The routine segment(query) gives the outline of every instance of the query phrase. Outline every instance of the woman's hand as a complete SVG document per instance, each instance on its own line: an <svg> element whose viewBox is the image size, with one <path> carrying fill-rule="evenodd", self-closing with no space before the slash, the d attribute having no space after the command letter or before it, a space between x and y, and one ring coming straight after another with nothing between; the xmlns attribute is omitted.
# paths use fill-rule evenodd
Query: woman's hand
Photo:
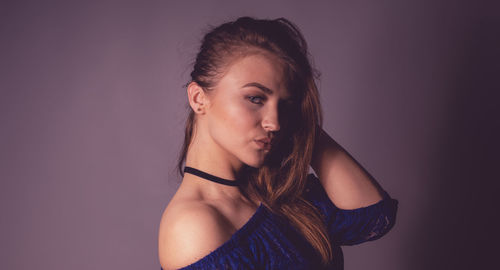
<svg viewBox="0 0 500 270"><path fill-rule="evenodd" d="M317 135L311 162L311 166L317 175L329 197L336 206L341 209L354 209L371 205L381 200L382 196L381 188L376 182L362 166L321 128L317 127Z"/></svg>

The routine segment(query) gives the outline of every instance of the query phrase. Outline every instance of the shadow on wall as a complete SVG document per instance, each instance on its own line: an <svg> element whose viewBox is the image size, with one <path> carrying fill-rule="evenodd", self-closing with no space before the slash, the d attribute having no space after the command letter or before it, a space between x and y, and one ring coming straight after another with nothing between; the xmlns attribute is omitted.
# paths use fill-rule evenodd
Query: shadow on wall
<svg viewBox="0 0 500 270"><path fill-rule="evenodd" d="M415 243L411 269L488 269L497 264L498 236L500 226L498 205L500 198L499 177L500 155L500 86L498 78L500 74L500 35L498 26L484 24L482 19L478 24L463 36L464 44L457 44L462 50L461 59L456 59L459 65L454 67L456 75L448 90L450 114L437 148L433 150L433 160L429 160L430 174L436 179L431 179L431 193L425 199L430 205L425 219L420 221L420 230L415 236Z"/></svg>

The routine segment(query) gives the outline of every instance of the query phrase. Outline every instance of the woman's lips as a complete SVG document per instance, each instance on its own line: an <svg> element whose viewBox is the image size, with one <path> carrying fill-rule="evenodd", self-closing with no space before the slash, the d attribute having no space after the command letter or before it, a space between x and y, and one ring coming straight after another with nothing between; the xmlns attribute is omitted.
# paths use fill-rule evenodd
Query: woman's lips
<svg viewBox="0 0 500 270"><path fill-rule="evenodd" d="M260 148L266 150L270 150L271 146L271 144L270 143L266 143L262 141L257 141L256 139L255 141L259 147Z"/></svg>

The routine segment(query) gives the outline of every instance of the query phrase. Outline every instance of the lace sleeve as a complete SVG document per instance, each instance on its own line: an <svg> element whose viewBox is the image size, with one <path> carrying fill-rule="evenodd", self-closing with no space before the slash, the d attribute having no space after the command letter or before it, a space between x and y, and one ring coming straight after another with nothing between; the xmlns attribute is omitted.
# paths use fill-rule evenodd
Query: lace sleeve
<svg viewBox="0 0 500 270"><path fill-rule="evenodd" d="M372 241L380 238L393 228L395 223L398 201L392 198L384 191L382 200L372 205L365 207L351 210L339 209L331 201L318 178L310 173L305 194L305 198L316 206L323 216L332 242L337 245L356 245L368 241Z"/></svg>

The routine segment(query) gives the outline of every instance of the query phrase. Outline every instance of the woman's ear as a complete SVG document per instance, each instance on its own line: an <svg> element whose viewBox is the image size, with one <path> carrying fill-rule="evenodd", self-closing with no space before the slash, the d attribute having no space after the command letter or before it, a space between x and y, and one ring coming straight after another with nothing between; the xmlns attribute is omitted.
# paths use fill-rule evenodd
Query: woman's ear
<svg viewBox="0 0 500 270"><path fill-rule="evenodd" d="M195 82L190 82L187 87L187 92L190 106L195 113L200 114L205 114L207 108L209 104L209 100L207 94L203 88L198 84Z"/></svg>

